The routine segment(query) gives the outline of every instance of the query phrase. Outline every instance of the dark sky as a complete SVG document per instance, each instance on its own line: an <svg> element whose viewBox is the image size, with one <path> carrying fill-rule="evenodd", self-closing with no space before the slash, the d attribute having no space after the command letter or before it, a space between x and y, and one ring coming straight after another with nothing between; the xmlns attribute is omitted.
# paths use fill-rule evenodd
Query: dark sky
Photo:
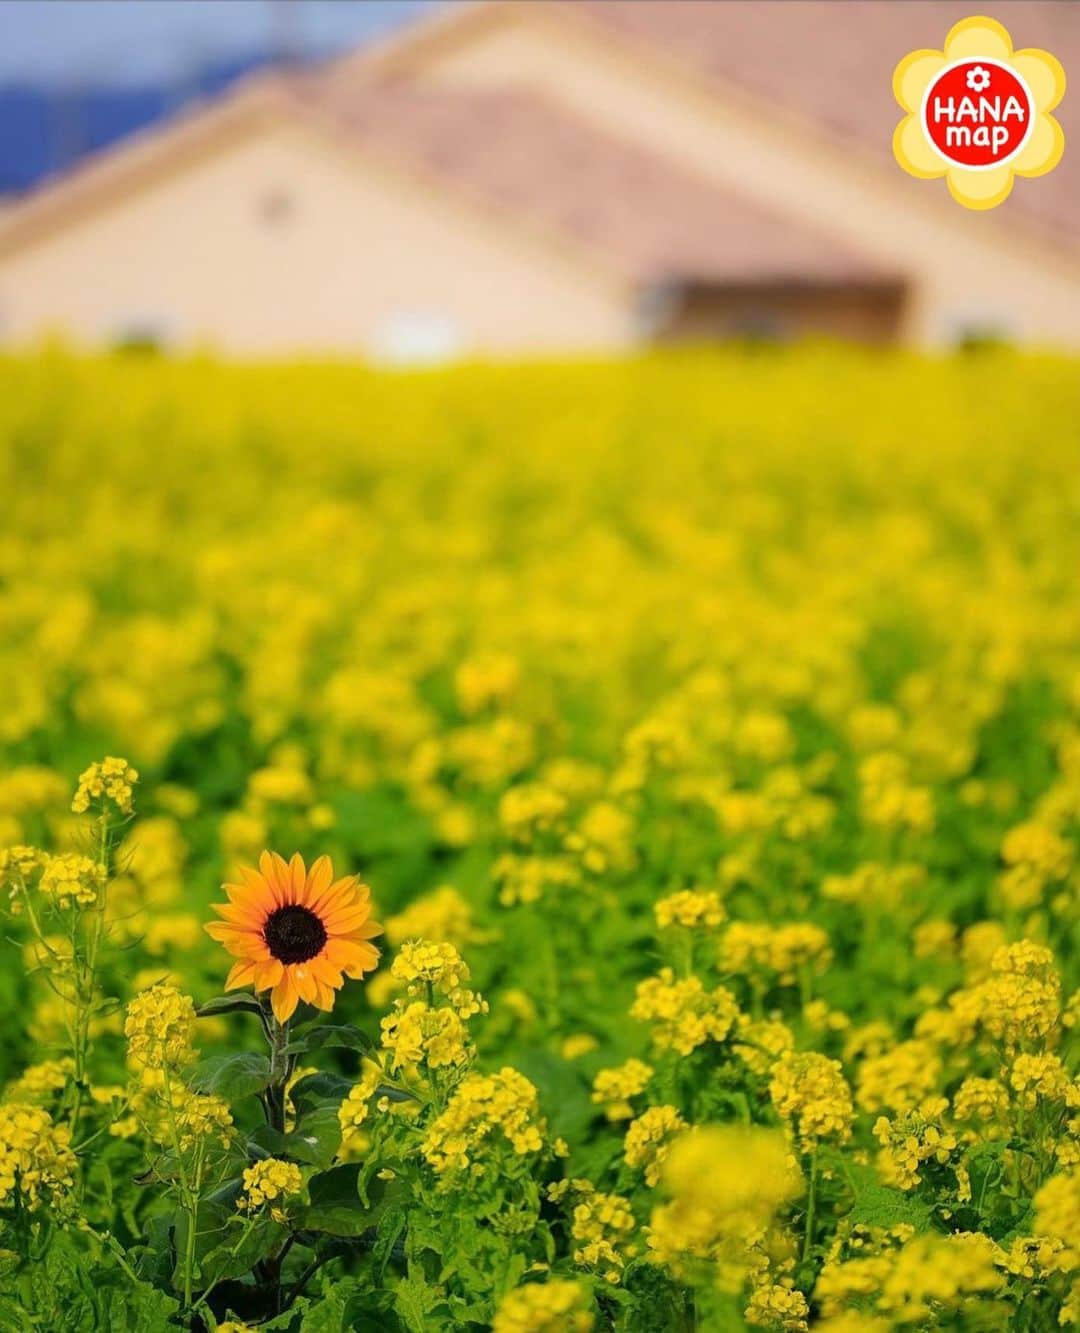
<svg viewBox="0 0 1080 1333"><path fill-rule="evenodd" d="M194 69L236 59L286 43L306 55L330 54L404 22L432 4L432 0L0 0L0 84L15 82L83 87L172 82L183 85Z"/></svg>

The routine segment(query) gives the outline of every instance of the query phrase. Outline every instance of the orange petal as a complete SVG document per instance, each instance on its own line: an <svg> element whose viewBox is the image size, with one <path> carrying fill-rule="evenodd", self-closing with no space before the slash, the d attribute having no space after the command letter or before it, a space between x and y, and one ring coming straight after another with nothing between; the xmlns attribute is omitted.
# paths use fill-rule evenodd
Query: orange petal
<svg viewBox="0 0 1080 1333"><path fill-rule="evenodd" d="M383 928L379 922L369 920L355 931L349 933L359 939L366 940L374 938L383 934Z"/></svg>
<svg viewBox="0 0 1080 1333"><path fill-rule="evenodd" d="M353 979L360 979L366 971L371 971L378 965L379 951L372 946L364 944L356 947L364 951L356 960L344 969L347 976Z"/></svg>
<svg viewBox="0 0 1080 1333"><path fill-rule="evenodd" d="M305 864L299 853L294 853L289 863L288 871L289 903L301 903L305 902L307 877Z"/></svg>
<svg viewBox="0 0 1080 1333"><path fill-rule="evenodd" d="M258 963L255 975L255 990L262 991L279 983L284 970L283 966L278 959L268 957Z"/></svg>
<svg viewBox="0 0 1080 1333"><path fill-rule="evenodd" d="M333 866L328 856L322 855L314 861L308 873L308 902L315 901L333 883Z"/></svg>
<svg viewBox="0 0 1080 1333"><path fill-rule="evenodd" d="M247 936L258 937L258 932L250 928L233 923L221 921L214 921L205 924L204 929L212 938L220 942L233 938Z"/></svg>
<svg viewBox="0 0 1080 1333"><path fill-rule="evenodd" d="M308 966L317 982L335 988L340 988L343 983L342 970L333 963L328 957L321 955L311 960Z"/></svg>
<svg viewBox="0 0 1080 1333"><path fill-rule="evenodd" d="M291 967L294 982L301 999L308 1003L314 1003L317 992L317 984L315 978L307 964L298 964Z"/></svg>
<svg viewBox="0 0 1080 1333"><path fill-rule="evenodd" d="M239 905L229 904L212 904L212 909L226 921L243 926L249 929L256 930L261 926L266 913L256 905Z"/></svg>
<svg viewBox="0 0 1080 1333"><path fill-rule="evenodd" d="M314 1002L317 1008L325 1012L329 1012L333 1008L335 1000L335 991L329 986L321 982L316 982L317 990Z"/></svg>
<svg viewBox="0 0 1080 1333"><path fill-rule="evenodd" d="M285 905L288 900L286 890L288 874L286 865L280 856L275 853L264 852L260 858L260 868L275 906Z"/></svg>
<svg viewBox="0 0 1080 1333"><path fill-rule="evenodd" d="M231 969L226 979L224 989L228 991L251 984L254 980L258 964L252 960L243 960L235 964Z"/></svg>
<svg viewBox="0 0 1080 1333"><path fill-rule="evenodd" d="M354 895L353 886L350 881L338 881L329 885L317 899L309 900L309 905L318 910L321 916L338 909L354 905Z"/></svg>
<svg viewBox="0 0 1080 1333"><path fill-rule="evenodd" d="M280 979L271 992L271 1003L274 1014L279 1023L285 1023L295 1011L298 1001L298 994L289 968L285 968Z"/></svg>
<svg viewBox="0 0 1080 1333"><path fill-rule="evenodd" d="M238 885L234 883L224 883L223 888L231 903L239 907L254 906L265 906L269 901L271 896L267 885L260 877L256 885Z"/></svg>
<svg viewBox="0 0 1080 1333"><path fill-rule="evenodd" d="M342 968L356 961L361 955L359 941L341 937L330 937L323 946L322 955L332 964Z"/></svg>
<svg viewBox="0 0 1080 1333"><path fill-rule="evenodd" d="M323 917L324 926L330 934L346 934L358 929L370 918L370 908L365 905L360 907L340 909Z"/></svg>

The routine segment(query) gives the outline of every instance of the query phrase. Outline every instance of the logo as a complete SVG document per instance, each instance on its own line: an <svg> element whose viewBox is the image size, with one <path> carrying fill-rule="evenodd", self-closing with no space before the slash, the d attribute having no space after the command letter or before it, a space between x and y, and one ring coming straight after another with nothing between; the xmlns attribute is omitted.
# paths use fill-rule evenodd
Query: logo
<svg viewBox="0 0 1080 1333"><path fill-rule="evenodd" d="M1034 177L1046 174L1058 164L1064 151L1064 133L1051 113L1064 96L1066 82L1063 67L1051 53L1033 48L1014 52L1009 30L992 18L972 17L957 23L947 34L943 50L917 49L900 61L893 74L893 94L905 114L893 136L893 152L901 168L919 179L945 178L951 197L967 208L985 210L1004 202L1012 190L1015 176Z"/></svg>

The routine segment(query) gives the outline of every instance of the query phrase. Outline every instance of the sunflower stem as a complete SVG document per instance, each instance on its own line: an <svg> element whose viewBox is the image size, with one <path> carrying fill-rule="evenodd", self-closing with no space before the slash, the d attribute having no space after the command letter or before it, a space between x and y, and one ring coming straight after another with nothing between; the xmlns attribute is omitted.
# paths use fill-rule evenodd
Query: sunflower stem
<svg viewBox="0 0 1080 1333"><path fill-rule="evenodd" d="M281 1023L271 1013L269 1020L270 1062L270 1082L267 1089L266 1106L268 1125L280 1133L285 1133L285 1090L290 1070L291 1061L286 1053L289 1037L289 1022Z"/></svg>

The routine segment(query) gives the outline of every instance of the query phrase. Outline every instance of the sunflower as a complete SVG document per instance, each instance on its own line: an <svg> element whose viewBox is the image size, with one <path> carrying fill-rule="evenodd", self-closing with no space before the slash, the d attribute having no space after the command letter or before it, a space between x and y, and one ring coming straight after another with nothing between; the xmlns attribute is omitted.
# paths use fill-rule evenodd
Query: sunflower
<svg viewBox="0 0 1080 1333"><path fill-rule="evenodd" d="M371 919L370 889L351 876L335 880L330 859L323 855L308 869L298 853L288 863L276 853L263 852L257 870L240 867L241 882L223 885L230 902L213 906L223 920L210 923L204 929L239 961L232 967L225 984L226 991L253 984L256 993L272 987L271 1003L275 1017L282 1024L290 1018L300 999L329 1012L346 976L356 980L376 967L380 953L369 941L383 930Z"/></svg>

